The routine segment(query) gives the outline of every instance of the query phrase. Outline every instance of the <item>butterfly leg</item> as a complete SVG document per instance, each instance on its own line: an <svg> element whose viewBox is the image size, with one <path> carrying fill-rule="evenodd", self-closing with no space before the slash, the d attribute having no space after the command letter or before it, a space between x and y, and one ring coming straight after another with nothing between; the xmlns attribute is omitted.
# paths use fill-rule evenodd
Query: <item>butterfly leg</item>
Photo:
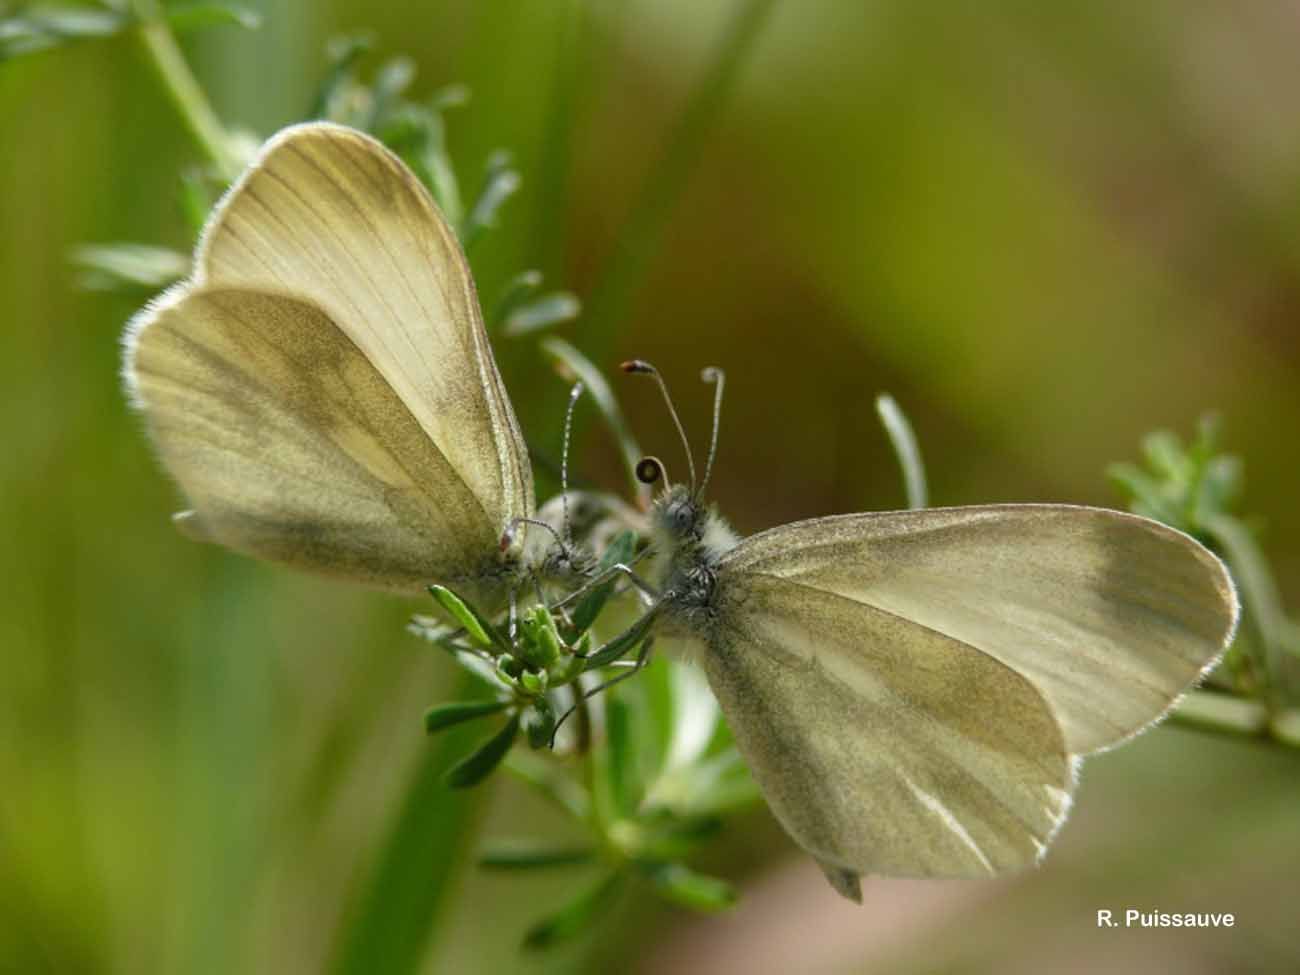
<svg viewBox="0 0 1300 975"><path fill-rule="evenodd" d="M552 609L561 609L619 575L625 576L639 591L642 595L652 601L658 600L660 594L658 590L640 577L630 565L618 563L603 570L556 604Z"/></svg>
<svg viewBox="0 0 1300 975"><path fill-rule="evenodd" d="M588 690L582 691L577 701L558 720L553 730L550 745L553 750L556 735L566 719L578 709L579 705L599 693L633 676L649 662L650 654L654 644L654 637L648 637L643 642L636 659L630 662L622 661L612 665L626 668L623 672Z"/></svg>

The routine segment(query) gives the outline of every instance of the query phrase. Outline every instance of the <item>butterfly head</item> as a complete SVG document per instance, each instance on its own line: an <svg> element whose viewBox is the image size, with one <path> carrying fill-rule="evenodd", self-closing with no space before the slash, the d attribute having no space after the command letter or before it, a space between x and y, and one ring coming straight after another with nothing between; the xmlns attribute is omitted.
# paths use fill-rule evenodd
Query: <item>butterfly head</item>
<svg viewBox="0 0 1300 975"><path fill-rule="evenodd" d="M703 500L710 478L716 453L720 413L725 377L720 368L706 368L701 375L702 380L715 386L713 422L703 480L697 480L695 463L688 439L662 376L651 364L640 359L622 363L623 372L651 376L658 385L683 447L689 471L689 484L673 483L667 476L665 466L657 457L647 457L638 462L635 473L638 480L645 485L662 484L662 489L653 503L650 514L651 531L654 547L660 554L663 566L661 573L670 591L677 587L673 580L683 583L710 569L722 553L735 545L736 537L725 523Z"/></svg>
<svg viewBox="0 0 1300 975"><path fill-rule="evenodd" d="M654 457L646 457L637 464L637 478L648 485L663 482L664 486L653 503L650 514L651 535L654 549L665 559L660 575L667 580L678 574L688 575L712 566L722 555L736 544L736 537L724 520L712 507L707 507L688 484L668 482L663 463Z"/></svg>

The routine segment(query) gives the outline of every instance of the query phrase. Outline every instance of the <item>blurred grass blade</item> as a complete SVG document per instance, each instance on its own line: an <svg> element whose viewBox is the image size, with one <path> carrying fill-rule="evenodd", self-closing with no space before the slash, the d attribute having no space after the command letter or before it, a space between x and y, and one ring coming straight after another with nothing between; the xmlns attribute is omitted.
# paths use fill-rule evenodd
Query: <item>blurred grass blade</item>
<svg viewBox="0 0 1300 975"><path fill-rule="evenodd" d="M590 815L590 797L585 789L566 775L559 766L543 757L524 751L516 751L508 756L505 762L505 768L575 819L584 822Z"/></svg>
<svg viewBox="0 0 1300 975"><path fill-rule="evenodd" d="M605 699L605 744L596 757L596 785L593 790L600 803L607 803L603 819L610 821L631 817L639 801L641 791L638 773L639 767L636 743L628 706L618 694L607 691Z"/></svg>
<svg viewBox="0 0 1300 975"><path fill-rule="evenodd" d="M678 201L723 110L775 4L774 0L740 0L689 100L667 136L665 148L649 174L630 215L615 238L619 243L607 262L587 302L587 311L578 330L578 343L599 361L609 353L619 325L627 321L630 309Z"/></svg>
<svg viewBox="0 0 1300 975"><path fill-rule="evenodd" d="M434 733L464 722L499 712L507 706L508 702L455 702L431 707L425 712L424 723L426 733Z"/></svg>
<svg viewBox="0 0 1300 975"><path fill-rule="evenodd" d="M420 971L441 911L447 907L456 887L456 873L465 865L489 790L449 790L443 782L444 770L451 759L463 753L475 736L471 725L451 729L430 746L415 769L372 872L344 924L340 925L331 970L339 975L398 975ZM485 692L480 683L465 675L456 690L458 698L481 698Z"/></svg>
<svg viewBox="0 0 1300 975"><path fill-rule="evenodd" d="M523 940L524 948L536 950L545 949L577 937L593 927L598 917L611 907L625 879L623 872L613 872L573 900L555 914L539 922L529 929Z"/></svg>
<svg viewBox="0 0 1300 975"><path fill-rule="evenodd" d="M559 368L566 379L582 381L614 439L622 456L632 495L640 500L644 509L649 497L649 488L636 477L635 469L643 453L630 428L604 375L587 357L571 344L557 337L548 337L541 342L541 349Z"/></svg>
<svg viewBox="0 0 1300 975"><path fill-rule="evenodd" d="M489 775L501 762L512 746L519 730L520 724L519 716L515 715L493 736L485 741L472 752L447 771L444 782L453 789L466 789L476 785Z"/></svg>
<svg viewBox="0 0 1300 975"><path fill-rule="evenodd" d="M428 100L429 107L434 111L440 114L447 109L463 107L468 104L471 98L471 89L463 83L452 83L435 90Z"/></svg>
<svg viewBox="0 0 1300 975"><path fill-rule="evenodd" d="M734 905L737 899L737 893L732 885L721 879L697 873L678 863L669 863L653 869L650 875L657 892L672 902L696 911L713 912L724 910Z"/></svg>
<svg viewBox="0 0 1300 975"><path fill-rule="evenodd" d="M577 318L581 311L581 303L572 293L565 291L550 292L516 309L506 319L503 330L506 335L516 337L539 331Z"/></svg>
<svg viewBox="0 0 1300 975"><path fill-rule="evenodd" d="M912 426L895 400L889 394L880 394L876 400L876 409L893 447L902 470L908 507L912 509L922 509L928 506L928 495L925 472L918 444Z"/></svg>
<svg viewBox="0 0 1300 975"><path fill-rule="evenodd" d="M545 868L592 863L596 857L596 850L590 846L574 847L561 847L540 845L532 841L496 841L486 848L480 856L479 864L482 868L508 870Z"/></svg>

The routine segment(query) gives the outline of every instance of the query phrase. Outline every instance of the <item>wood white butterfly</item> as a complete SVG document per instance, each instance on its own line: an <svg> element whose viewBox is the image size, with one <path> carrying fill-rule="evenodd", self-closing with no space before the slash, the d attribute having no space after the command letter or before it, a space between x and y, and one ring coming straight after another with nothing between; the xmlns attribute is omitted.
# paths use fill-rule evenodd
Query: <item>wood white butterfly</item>
<svg viewBox="0 0 1300 975"><path fill-rule="evenodd" d="M192 505L177 520L191 534L250 555L390 589L416 591L434 581L480 593L498 591L521 564L524 533L510 530L535 513L532 474L520 430L491 353L468 265L453 232L422 185L401 160L371 137L339 125L312 123L290 127L272 138L218 205L199 240L192 277L155 300L130 323L125 336L125 384L144 417L164 463Z"/></svg>
<svg viewBox="0 0 1300 975"><path fill-rule="evenodd" d="M816 858L838 892L860 901L860 875L980 877L1028 866L1039 860L1069 811L1080 757L1119 744L1158 721L1219 658L1235 630L1239 607L1233 582L1221 561L1193 538L1154 521L1118 511L1066 505L1013 504L843 515L795 522L739 540L702 499L716 448L716 406L713 444L702 483L667 484L651 510L652 534L661 556L657 598L635 629L684 639L698 657L758 786L781 825ZM662 464L647 458L638 472L648 482L662 477ZM655 372L636 362L627 371Z"/></svg>

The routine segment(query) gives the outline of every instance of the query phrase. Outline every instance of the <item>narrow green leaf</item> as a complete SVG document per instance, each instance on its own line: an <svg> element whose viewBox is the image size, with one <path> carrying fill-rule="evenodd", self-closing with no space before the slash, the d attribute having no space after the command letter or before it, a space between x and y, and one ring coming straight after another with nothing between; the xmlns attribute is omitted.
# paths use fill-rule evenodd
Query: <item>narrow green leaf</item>
<svg viewBox="0 0 1300 975"><path fill-rule="evenodd" d="M586 660L585 671L595 670L631 653L649 634L655 623L654 612L648 612L621 634L593 652Z"/></svg>
<svg viewBox="0 0 1300 975"><path fill-rule="evenodd" d="M544 278L541 272L536 270L526 270L515 275L508 283L493 309L492 313L488 320L488 330L494 332L500 330L513 312L532 297L540 288Z"/></svg>
<svg viewBox="0 0 1300 975"><path fill-rule="evenodd" d="M196 0L192 2L170 3L165 9L165 18L172 28L178 33L218 26L236 26L248 29L256 29L261 26L261 14L256 10L236 4L206 0Z"/></svg>
<svg viewBox="0 0 1300 975"><path fill-rule="evenodd" d="M517 308L506 319L503 330L507 336L516 337L543 330L576 318L581 313L581 303L572 293L565 291L558 291L549 293Z"/></svg>
<svg viewBox="0 0 1300 975"><path fill-rule="evenodd" d="M28 8L23 14L0 19L0 60L38 52L72 41L108 37L120 32L134 22L130 16L120 12L88 7L46 7Z"/></svg>
<svg viewBox="0 0 1300 975"><path fill-rule="evenodd" d="M90 290L117 290L128 288L159 290L186 276L190 269L190 260L188 256L166 248L134 243L115 243L96 245L83 245L73 249L72 260L81 270L79 285Z"/></svg>
<svg viewBox="0 0 1300 975"><path fill-rule="evenodd" d="M531 869L592 863L596 858L597 851L591 847L567 847L543 846L531 841L497 841L488 846L480 856L479 865L486 869Z"/></svg>
<svg viewBox="0 0 1300 975"><path fill-rule="evenodd" d="M921 509L927 507L928 503L926 478L920 450L912 427L906 416L893 398L887 394L881 394L876 399L877 413L891 441L902 471L908 508Z"/></svg>
<svg viewBox="0 0 1300 975"><path fill-rule="evenodd" d="M1206 528L1231 567L1243 604L1259 633L1265 646L1265 664L1270 673L1276 672L1282 654L1293 653L1288 631L1291 624L1284 613L1279 589L1269 564L1249 529L1237 518L1220 513L1207 520Z"/></svg>
<svg viewBox="0 0 1300 975"><path fill-rule="evenodd" d="M485 649L508 651L510 646L490 622L478 610L467 603L451 590L443 586L435 584L428 587L429 592L466 632L473 641Z"/></svg>
<svg viewBox="0 0 1300 975"><path fill-rule="evenodd" d="M572 939L592 928L600 915L611 907L619 890L625 881L625 874L620 871L611 873L563 907L557 912L532 926L525 935L523 942L525 949L542 950Z"/></svg>
<svg viewBox="0 0 1300 975"><path fill-rule="evenodd" d="M671 863L659 866L650 872L651 879L657 891L667 899L683 907L702 912L715 912L727 909L735 904L737 897L734 887L721 879L697 873L679 863Z"/></svg>
<svg viewBox="0 0 1300 975"><path fill-rule="evenodd" d="M1216 731L1226 731L1243 735L1256 735L1266 730L1269 722L1269 712L1262 702L1204 690L1193 690L1182 698L1170 716L1180 723Z"/></svg>
<svg viewBox="0 0 1300 975"><path fill-rule="evenodd" d="M599 616L613 592L617 579L613 579L595 588L582 599L574 610L571 617L575 633L580 635L586 632ZM628 530L620 533L612 539L602 555L598 570L607 570L618 564L629 564L635 556L637 536L634 531Z"/></svg>
<svg viewBox="0 0 1300 975"><path fill-rule="evenodd" d="M519 173L510 164L510 155L504 151L498 150L489 157L483 184L464 224L462 235L463 246L468 250L484 231L495 227L498 211L505 201L518 190L521 180Z"/></svg>
<svg viewBox="0 0 1300 975"><path fill-rule="evenodd" d="M1191 474L1191 461L1180 440L1176 435L1168 431L1156 431L1144 436L1142 443L1142 449L1149 465L1158 476L1181 485L1189 482Z"/></svg>
<svg viewBox="0 0 1300 975"><path fill-rule="evenodd" d="M490 702L455 702L431 707L425 712L424 723L426 732L430 734L461 723L501 711L508 705L507 701Z"/></svg>
<svg viewBox="0 0 1300 975"><path fill-rule="evenodd" d="M519 715L514 715L498 733L484 742L471 753L446 772L445 781L448 786L455 789L462 789L476 785L492 772L509 751L519 730L520 722Z"/></svg>
<svg viewBox="0 0 1300 975"><path fill-rule="evenodd" d="M372 102L367 127L367 131L376 131L398 102L399 98L415 78L416 70L414 62L409 57L396 57L385 62L376 74L372 89Z"/></svg>
<svg viewBox="0 0 1300 975"><path fill-rule="evenodd" d="M313 101L308 117L315 119L333 118L335 105L352 82L354 67L361 57L371 49L373 42L368 34L354 34L335 38L328 42L327 53L330 63Z"/></svg>

